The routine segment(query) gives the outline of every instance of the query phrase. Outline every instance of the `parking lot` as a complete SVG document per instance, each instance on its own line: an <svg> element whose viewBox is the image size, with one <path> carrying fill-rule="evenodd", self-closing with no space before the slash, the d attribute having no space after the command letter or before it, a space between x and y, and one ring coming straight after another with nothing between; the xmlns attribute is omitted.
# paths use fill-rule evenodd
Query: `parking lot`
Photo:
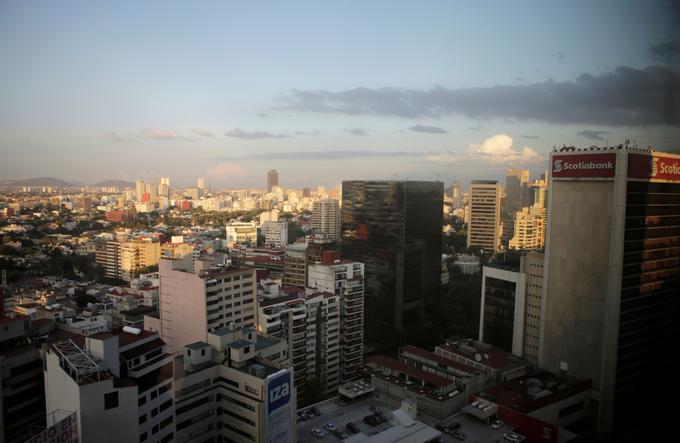
<svg viewBox="0 0 680 443"><path fill-rule="evenodd" d="M304 443L333 442L341 442L342 440L331 433L323 426L327 423L332 423L338 428L346 430L346 424L350 422L355 423L363 434L371 435L383 431L391 426L392 410L396 409L399 405L381 396L371 396L367 398L359 399L345 406L338 405L336 398L316 405L322 415L298 423L298 433L297 440ZM373 414L368 408L372 406L379 406L389 421L373 427L363 422L364 415ZM316 437L310 432L314 428L321 429L325 434L321 437ZM348 432L348 436L354 435Z"/></svg>
<svg viewBox="0 0 680 443"><path fill-rule="evenodd" d="M505 424L497 429L493 429L491 426L480 421L463 413L458 413L451 417L439 422L428 416L423 415L419 417L419 420L431 426L435 427L437 423L448 426L455 422L461 425L459 429L466 435L464 442L468 443L509 443L503 438L503 434L511 431L516 427ZM448 443L461 443L459 440L448 434L444 434L443 440Z"/></svg>

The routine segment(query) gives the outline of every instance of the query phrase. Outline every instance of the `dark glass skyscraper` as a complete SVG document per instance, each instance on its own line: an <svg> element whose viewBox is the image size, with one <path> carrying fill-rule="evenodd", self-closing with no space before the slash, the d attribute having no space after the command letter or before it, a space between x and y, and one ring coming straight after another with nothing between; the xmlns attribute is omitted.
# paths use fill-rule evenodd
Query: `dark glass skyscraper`
<svg viewBox="0 0 680 443"><path fill-rule="evenodd" d="M409 342L429 324L424 308L429 300L436 300L439 295L441 278L443 183L419 181L343 181L342 193L341 227L342 233L341 245L343 257L365 263L365 286L366 290L365 313L365 337L368 344L388 345L401 343L405 336Z"/></svg>

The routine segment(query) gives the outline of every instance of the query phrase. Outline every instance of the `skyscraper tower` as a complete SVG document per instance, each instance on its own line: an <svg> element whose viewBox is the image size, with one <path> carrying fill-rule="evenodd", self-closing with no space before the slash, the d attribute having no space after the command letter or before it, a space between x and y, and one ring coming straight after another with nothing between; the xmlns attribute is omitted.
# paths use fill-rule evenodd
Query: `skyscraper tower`
<svg viewBox="0 0 680 443"><path fill-rule="evenodd" d="M671 411L655 407L659 381L666 380L673 386L677 366L673 363L679 337L680 293L680 156L620 146L612 149L562 151L551 154L548 202L548 218L544 268L543 299L545 303L539 350L539 364L547 369L592 380L594 396L599 401L598 428L604 432L638 425L646 437L649 422L670 423Z"/></svg>
<svg viewBox="0 0 680 443"><path fill-rule="evenodd" d="M197 181L197 188L202 191L203 191L205 186L203 178L198 178Z"/></svg>
<svg viewBox="0 0 680 443"><path fill-rule="evenodd" d="M312 227L315 234L320 235L329 240L339 240L340 234L340 209L338 200L332 199L323 199L314 201L312 215Z"/></svg>
<svg viewBox="0 0 680 443"><path fill-rule="evenodd" d="M468 247L475 246L479 247L486 252L494 252L499 249L500 211L500 187L497 181L493 180L472 180L470 190L470 221L468 225L467 242Z"/></svg>
<svg viewBox="0 0 680 443"><path fill-rule="evenodd" d="M342 185L341 237L342 257L365 263L366 286L365 334L367 342L374 345L389 346L407 340L412 343L416 342L429 323L424 310L426 304L439 295L441 280L441 268L443 201L444 188L442 182L410 181L344 181Z"/></svg>
<svg viewBox="0 0 680 443"><path fill-rule="evenodd" d="M267 192L271 192L272 188L276 186L278 186L279 183L278 178L279 178L278 173L275 169L272 169L268 171L267 178Z"/></svg>
<svg viewBox="0 0 680 443"><path fill-rule="evenodd" d="M145 182L142 180L137 180L136 183L136 201L142 201L143 195L146 191Z"/></svg>

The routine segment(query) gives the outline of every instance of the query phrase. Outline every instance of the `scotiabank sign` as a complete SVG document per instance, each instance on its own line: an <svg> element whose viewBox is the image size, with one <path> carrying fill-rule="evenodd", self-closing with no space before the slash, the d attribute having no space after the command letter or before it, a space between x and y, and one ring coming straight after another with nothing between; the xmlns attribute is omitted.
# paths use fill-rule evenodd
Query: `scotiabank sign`
<svg viewBox="0 0 680 443"><path fill-rule="evenodd" d="M666 181L676 181L680 182L680 158L654 154L650 155L629 153L628 177L632 178Z"/></svg>
<svg viewBox="0 0 680 443"><path fill-rule="evenodd" d="M553 155L551 169L553 178L589 178L614 177L616 171L615 167L616 163L616 153L607 153L605 154L586 154L564 155Z"/></svg>

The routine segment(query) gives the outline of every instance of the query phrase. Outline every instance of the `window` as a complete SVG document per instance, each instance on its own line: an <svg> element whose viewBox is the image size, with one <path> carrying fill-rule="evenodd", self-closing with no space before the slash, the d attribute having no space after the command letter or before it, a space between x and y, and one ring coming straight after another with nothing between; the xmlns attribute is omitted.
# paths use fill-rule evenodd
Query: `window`
<svg viewBox="0 0 680 443"><path fill-rule="evenodd" d="M105 394L104 398L105 404L105 410L106 410L118 407L119 403L118 397L118 393L119 392L116 391Z"/></svg>
<svg viewBox="0 0 680 443"><path fill-rule="evenodd" d="M138 406L141 406L145 404L146 402L146 396L144 395L138 399Z"/></svg>
<svg viewBox="0 0 680 443"><path fill-rule="evenodd" d="M153 435L159 432L159 425L157 424L153 426L152 431L152 435Z"/></svg>
<svg viewBox="0 0 680 443"><path fill-rule="evenodd" d="M205 349L201 349L201 356L205 356L206 355L206 351Z"/></svg>
<svg viewBox="0 0 680 443"><path fill-rule="evenodd" d="M144 442L148 438L148 434L149 433L145 432L140 435L140 442Z"/></svg>
<svg viewBox="0 0 680 443"><path fill-rule="evenodd" d="M147 420L147 416L148 415L144 414L143 415L139 417L139 423L140 425L146 422Z"/></svg>
<svg viewBox="0 0 680 443"><path fill-rule="evenodd" d="M155 399L158 395L158 392L156 391L152 391L150 395L151 399Z"/></svg>
<svg viewBox="0 0 680 443"><path fill-rule="evenodd" d="M158 414L158 408L156 407L151 410L151 416L154 417Z"/></svg>

